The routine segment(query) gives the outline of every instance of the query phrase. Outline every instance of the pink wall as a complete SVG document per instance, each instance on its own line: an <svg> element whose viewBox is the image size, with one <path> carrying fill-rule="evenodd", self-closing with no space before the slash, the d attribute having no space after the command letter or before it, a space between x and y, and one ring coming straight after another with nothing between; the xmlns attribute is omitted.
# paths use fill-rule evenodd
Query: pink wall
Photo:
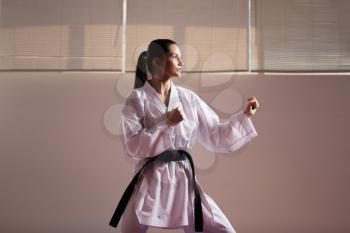
<svg viewBox="0 0 350 233"><path fill-rule="evenodd" d="M216 103L217 110L241 107L241 99L253 95L259 98L262 108L252 119L260 136L234 155L214 155L207 152L201 157L196 156L198 166L198 179L206 192L214 198L239 233L310 233L349 232L350 198L349 180L350 176L349 110L350 92L350 77L340 76L310 76L212 75L208 77L193 74L176 83L191 88L210 104ZM133 81L132 74L98 73L1 72L0 77L0 173L1 185L0 232L12 233L111 232L119 232L107 225L116 204L131 178L132 164L123 153L115 127L118 111ZM164 232L152 228L149 233ZM222 117L228 117L227 113L218 111ZM235 95L238 99L232 100Z"/></svg>

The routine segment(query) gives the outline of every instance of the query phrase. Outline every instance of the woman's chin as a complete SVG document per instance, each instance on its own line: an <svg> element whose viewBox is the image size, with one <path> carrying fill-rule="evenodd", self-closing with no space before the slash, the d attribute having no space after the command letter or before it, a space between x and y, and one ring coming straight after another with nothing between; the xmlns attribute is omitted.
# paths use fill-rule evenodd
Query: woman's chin
<svg viewBox="0 0 350 233"><path fill-rule="evenodd" d="M179 77L181 77L182 74L181 71L177 71L179 72L176 72L174 76Z"/></svg>

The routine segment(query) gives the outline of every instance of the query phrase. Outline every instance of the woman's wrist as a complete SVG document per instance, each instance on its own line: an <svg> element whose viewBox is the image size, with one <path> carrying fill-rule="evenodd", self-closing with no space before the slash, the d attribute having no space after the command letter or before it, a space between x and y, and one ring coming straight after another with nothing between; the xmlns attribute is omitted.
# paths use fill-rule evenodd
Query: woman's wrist
<svg viewBox="0 0 350 233"><path fill-rule="evenodd" d="M164 115L163 113L163 118L167 124L169 126L170 126L174 123L167 117L167 113L165 113Z"/></svg>
<svg viewBox="0 0 350 233"><path fill-rule="evenodd" d="M247 117L251 117L253 115L250 113L251 112L246 110L245 109L244 114L246 114Z"/></svg>

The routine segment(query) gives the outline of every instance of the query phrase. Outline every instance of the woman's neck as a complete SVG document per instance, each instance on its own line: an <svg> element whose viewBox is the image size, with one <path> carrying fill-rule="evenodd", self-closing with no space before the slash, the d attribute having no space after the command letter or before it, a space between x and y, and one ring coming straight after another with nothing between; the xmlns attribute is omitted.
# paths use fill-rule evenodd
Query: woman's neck
<svg viewBox="0 0 350 233"><path fill-rule="evenodd" d="M147 81L150 83L150 84L155 90L159 95L163 96L167 96L169 94L171 86L171 80L170 78L165 80L161 80L154 78L151 79Z"/></svg>

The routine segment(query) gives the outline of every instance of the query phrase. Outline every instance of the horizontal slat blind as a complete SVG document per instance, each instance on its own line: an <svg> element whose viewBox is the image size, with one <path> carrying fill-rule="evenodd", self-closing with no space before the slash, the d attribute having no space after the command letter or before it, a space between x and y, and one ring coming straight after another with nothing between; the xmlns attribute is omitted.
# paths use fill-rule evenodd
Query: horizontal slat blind
<svg viewBox="0 0 350 233"><path fill-rule="evenodd" d="M1 0L0 28L0 70L48 70L52 69L65 70L121 70L121 42L122 0Z"/></svg>
<svg viewBox="0 0 350 233"><path fill-rule="evenodd" d="M133 0L128 2L127 21L127 58L126 56L127 71L134 71L139 53L147 48L147 46L151 40L159 38L168 38L173 39L180 45L185 65L184 67L185 71L197 72L198 71L211 71L209 72L221 71L248 70L248 0L194 0L190 1L182 0L173 1L167 0Z"/></svg>
<svg viewBox="0 0 350 233"><path fill-rule="evenodd" d="M350 71L350 29L349 25L350 19L350 1L346 0L255 0L253 5L254 9L252 21L254 25L252 32L252 53L251 62L253 71L281 71L294 72L299 71L303 72L324 71Z"/></svg>

